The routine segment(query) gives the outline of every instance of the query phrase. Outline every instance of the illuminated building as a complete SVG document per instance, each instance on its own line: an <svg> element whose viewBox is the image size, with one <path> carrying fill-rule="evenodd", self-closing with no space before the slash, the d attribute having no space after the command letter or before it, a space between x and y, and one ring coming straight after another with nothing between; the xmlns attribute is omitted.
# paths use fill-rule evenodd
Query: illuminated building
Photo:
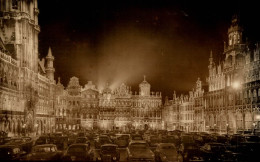
<svg viewBox="0 0 260 162"><path fill-rule="evenodd" d="M144 81L139 84L139 93L132 94L131 88L123 83L117 88L113 92L109 87L109 85L104 89L100 95L99 100L99 127L103 129L112 130L117 130L128 131L131 129L162 129L162 123L161 110L162 106L161 93L157 92L150 92L151 85L144 79Z"/></svg>
<svg viewBox="0 0 260 162"><path fill-rule="evenodd" d="M69 82L66 91L67 89L67 99L66 99L68 103L67 106L67 113L66 111L67 117L66 116L67 127L65 127L69 130L73 130L77 129L78 130L80 129L81 119L81 112L82 102L81 87L79 84L79 79L75 77L71 77Z"/></svg>
<svg viewBox="0 0 260 162"><path fill-rule="evenodd" d="M176 97L176 93L174 92L172 100L168 100L168 98L166 95L165 103L163 107L162 114L162 120L164 121L165 129L170 131L173 130L179 129L179 108L180 102L179 97Z"/></svg>
<svg viewBox="0 0 260 162"><path fill-rule="evenodd" d="M50 132L53 130L54 116L54 95L55 87L53 62L54 60L50 48L46 59L39 61L38 54L38 35L40 31L40 28L38 24L38 16L39 12L37 4L37 0L0 0L0 130L7 132L11 135L19 135L22 133L33 133L31 132L44 133Z"/></svg>
<svg viewBox="0 0 260 162"><path fill-rule="evenodd" d="M80 110L81 118L81 127L87 129L96 129L98 126L99 104L99 93L95 86L90 80L81 91L82 98L81 111Z"/></svg>
<svg viewBox="0 0 260 162"><path fill-rule="evenodd" d="M257 43L254 48L249 48L249 44L242 39L243 28L239 24L239 20L237 16L233 16L232 23L228 30L228 45L224 44L224 50L223 55L224 59L221 60L219 64L215 64L213 60L213 56L211 51L209 62L209 76L207 79L209 86L209 91L205 95L206 102L205 111L205 127L207 131L226 132L235 133L239 131L259 129L259 101L260 91L258 83L260 79L259 76L259 47Z"/></svg>
<svg viewBox="0 0 260 162"><path fill-rule="evenodd" d="M114 128L114 121L116 116L115 115L115 107L116 105L114 93L109 87L108 83L105 88L102 92L99 97L99 128L103 130L113 130Z"/></svg>
<svg viewBox="0 0 260 162"><path fill-rule="evenodd" d="M204 113L205 106L204 102L204 91L202 88L202 83L200 79L199 77L196 83L195 90L190 91L188 95L183 95L181 94L178 98L174 90L173 99L168 101L168 97L166 97L165 102L163 109L163 113L162 111L163 116L162 120L164 121L165 125L165 129L170 130L181 130L189 132L190 131L204 131L205 126Z"/></svg>
<svg viewBox="0 0 260 162"><path fill-rule="evenodd" d="M162 120L162 101L161 92L150 92L151 85L146 81L145 76L143 82L139 84L139 95L135 93L132 97L132 107L131 111L132 121L132 126L136 129L164 129L164 124Z"/></svg>
<svg viewBox="0 0 260 162"><path fill-rule="evenodd" d="M131 121L131 117L132 99L131 100L132 96L131 88L123 83L115 90L115 105L116 103L115 110L115 122L114 120L115 128L117 129L125 131L130 129L132 124Z"/></svg>
<svg viewBox="0 0 260 162"><path fill-rule="evenodd" d="M68 93L65 89L64 91L64 86L61 84L60 79L61 78L58 78L58 82L56 88L56 96L55 113L55 130L58 131L66 130L67 128L67 123L68 101L67 99Z"/></svg>
<svg viewBox="0 0 260 162"><path fill-rule="evenodd" d="M182 94L178 97L177 97L175 92L174 91L173 98L173 99L168 101L168 99L166 99L163 109L163 113L162 111L163 116L162 121L163 119L166 128L164 129L171 130L177 130L175 129L186 131L186 132L193 131L195 130L194 119L195 115L194 106L194 92L190 90L189 95L184 95Z"/></svg>
<svg viewBox="0 0 260 162"><path fill-rule="evenodd" d="M205 125L204 114L205 108L204 93L204 89L202 89L202 82L199 77L196 83L196 87L194 93L194 131L198 131L200 132L205 131Z"/></svg>
<svg viewBox="0 0 260 162"><path fill-rule="evenodd" d="M189 95L182 95L180 96L179 115L180 115L179 122L179 126L180 130L183 130L189 132L194 130L194 102L193 91L191 91L190 90Z"/></svg>

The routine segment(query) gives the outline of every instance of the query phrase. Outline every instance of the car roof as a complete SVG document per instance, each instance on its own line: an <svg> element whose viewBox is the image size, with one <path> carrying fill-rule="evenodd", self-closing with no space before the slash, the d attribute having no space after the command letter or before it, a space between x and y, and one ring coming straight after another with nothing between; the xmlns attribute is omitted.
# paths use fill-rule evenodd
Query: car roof
<svg viewBox="0 0 260 162"><path fill-rule="evenodd" d="M225 144L221 143L213 142L209 142L211 143L207 143L205 144L214 145L218 145L225 146Z"/></svg>
<svg viewBox="0 0 260 162"><path fill-rule="evenodd" d="M133 141L132 141L128 144L130 145L131 144L138 143L142 144L143 143L147 144L148 143L144 140L135 140Z"/></svg>
<svg viewBox="0 0 260 162"><path fill-rule="evenodd" d="M86 137L77 137L77 139L89 139Z"/></svg>
<svg viewBox="0 0 260 162"><path fill-rule="evenodd" d="M72 144L68 147L75 146L88 146L88 144L82 143L75 143L73 144Z"/></svg>
<svg viewBox="0 0 260 162"><path fill-rule="evenodd" d="M161 144L157 144L160 146L176 146L172 143L159 143Z"/></svg>
<svg viewBox="0 0 260 162"><path fill-rule="evenodd" d="M22 140L22 138L18 137L12 137L11 140Z"/></svg>
<svg viewBox="0 0 260 162"><path fill-rule="evenodd" d="M119 145L113 144L105 144L100 147L109 146L113 146L117 147Z"/></svg>
<svg viewBox="0 0 260 162"><path fill-rule="evenodd" d="M3 145L0 145L0 148L12 148L16 147L21 148L19 146L11 144L7 144Z"/></svg>
<svg viewBox="0 0 260 162"><path fill-rule="evenodd" d="M33 147L50 147L55 146L56 148L56 145L54 144L44 144L40 145L36 145Z"/></svg>

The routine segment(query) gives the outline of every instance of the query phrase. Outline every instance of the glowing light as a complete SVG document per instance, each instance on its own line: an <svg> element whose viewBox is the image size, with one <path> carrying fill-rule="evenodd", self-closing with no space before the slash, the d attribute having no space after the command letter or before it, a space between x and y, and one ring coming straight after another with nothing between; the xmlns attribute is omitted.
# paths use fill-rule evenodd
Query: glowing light
<svg viewBox="0 0 260 162"><path fill-rule="evenodd" d="M233 83L232 86L234 89L239 89L240 87L240 83L237 81Z"/></svg>

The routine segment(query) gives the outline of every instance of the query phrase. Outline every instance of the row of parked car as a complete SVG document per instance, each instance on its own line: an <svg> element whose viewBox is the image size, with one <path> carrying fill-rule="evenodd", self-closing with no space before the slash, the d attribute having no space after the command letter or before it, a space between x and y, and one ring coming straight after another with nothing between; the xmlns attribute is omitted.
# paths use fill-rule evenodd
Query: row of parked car
<svg viewBox="0 0 260 162"><path fill-rule="evenodd" d="M253 135L243 135L239 134L229 135L220 135L216 133L195 132L187 133L180 131L145 131L135 131L137 132L125 133L120 133L108 132L104 133L96 132L86 132L56 133L43 135L35 140L30 137L25 137L13 138L7 137L1 138L0 153L0 158L4 160L38 161L46 160L51 161L119 161L121 157L120 152L125 151L125 161L180 161L254 161L258 158L257 153L260 149L260 140L259 136Z"/></svg>

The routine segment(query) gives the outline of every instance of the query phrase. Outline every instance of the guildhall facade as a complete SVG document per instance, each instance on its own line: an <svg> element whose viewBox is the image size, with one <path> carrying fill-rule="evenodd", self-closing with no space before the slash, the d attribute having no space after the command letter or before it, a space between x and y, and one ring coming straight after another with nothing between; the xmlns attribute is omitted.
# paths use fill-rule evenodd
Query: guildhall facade
<svg viewBox="0 0 260 162"><path fill-rule="evenodd" d="M38 57L38 36L40 29L38 22L38 17L39 11L37 5L37 0L0 0L0 131L4 131L11 135L19 135L23 133L28 133L35 132L39 133L52 131L54 128L54 110L54 103L55 89L54 72L55 70L53 66L54 57L53 57L50 48L47 56L40 61Z"/></svg>
<svg viewBox="0 0 260 162"><path fill-rule="evenodd" d="M204 131L224 133L234 133L248 131L259 131L260 127L260 57L260 47L258 43L253 46L251 46L247 40L245 41L242 36L243 32L238 16L234 15L232 19L231 25L228 29L227 36L228 40L228 44L224 43L224 50L219 59L214 61L212 50L210 53L209 64L209 75L206 80L207 85L202 88L202 83L199 79L196 83L196 88L189 93L189 96L184 97L182 95L176 100L175 93L172 101L164 103L163 114L163 121L169 125L174 125L178 126L177 129L189 131ZM167 116L165 112L171 112L179 117L177 120L172 121L172 116ZM168 127L169 131L176 127ZM187 113L192 114L190 118ZM187 126L191 127L191 129L187 129Z"/></svg>
<svg viewBox="0 0 260 162"><path fill-rule="evenodd" d="M162 129L163 126L162 121L161 110L162 106L161 93L157 92L150 92L150 84L145 80L139 84L139 94L133 94L130 87L122 83L119 87L114 90L111 89L108 84L106 86L100 93L92 83L90 80L83 89L79 84L79 79L75 77L72 77L66 89L58 82L60 85L60 92L57 96L57 101L58 105L56 109L56 130L71 130L88 129L115 130L128 131L132 129Z"/></svg>
<svg viewBox="0 0 260 162"><path fill-rule="evenodd" d="M211 52L209 60L209 76L207 79L209 91L204 95L205 101L205 130L212 130L218 132L226 132L235 133L239 131L250 131L259 129L260 113L259 114L260 100L260 90L259 86L260 78L260 64L259 56L260 48L258 44L255 44L252 48L247 40L245 42L242 36L243 32L243 28L240 26L238 17L234 16L230 27L229 27L227 35L228 39L228 44L224 43L223 58L218 65L215 63Z"/></svg>

